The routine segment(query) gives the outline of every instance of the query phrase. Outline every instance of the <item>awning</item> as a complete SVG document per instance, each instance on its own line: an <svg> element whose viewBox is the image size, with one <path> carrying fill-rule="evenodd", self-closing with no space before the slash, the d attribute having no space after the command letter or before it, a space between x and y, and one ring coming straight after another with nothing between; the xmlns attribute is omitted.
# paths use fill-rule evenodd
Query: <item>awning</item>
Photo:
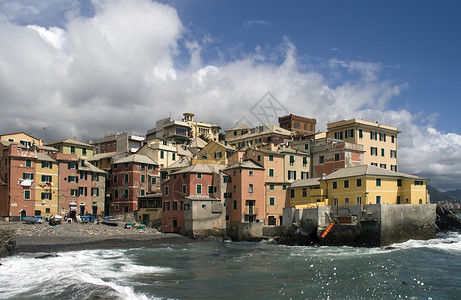
<svg viewBox="0 0 461 300"><path fill-rule="evenodd" d="M70 211L77 211L77 207L75 206L70 206Z"/></svg>

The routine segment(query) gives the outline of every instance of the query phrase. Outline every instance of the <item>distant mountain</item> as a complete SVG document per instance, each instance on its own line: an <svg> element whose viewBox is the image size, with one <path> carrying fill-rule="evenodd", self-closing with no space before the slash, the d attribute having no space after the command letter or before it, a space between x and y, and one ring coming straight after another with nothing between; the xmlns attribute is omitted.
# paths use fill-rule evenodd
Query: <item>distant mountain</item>
<svg viewBox="0 0 461 300"><path fill-rule="evenodd" d="M446 193L441 192L435 188L430 186L431 185L427 185L428 192L430 196L430 202L432 203L445 202L452 203L461 202L461 201L458 200L452 197L445 194Z"/></svg>
<svg viewBox="0 0 461 300"><path fill-rule="evenodd" d="M456 202L461 202L461 189L456 189L454 190L450 190L443 193L444 195L455 198L459 201Z"/></svg>

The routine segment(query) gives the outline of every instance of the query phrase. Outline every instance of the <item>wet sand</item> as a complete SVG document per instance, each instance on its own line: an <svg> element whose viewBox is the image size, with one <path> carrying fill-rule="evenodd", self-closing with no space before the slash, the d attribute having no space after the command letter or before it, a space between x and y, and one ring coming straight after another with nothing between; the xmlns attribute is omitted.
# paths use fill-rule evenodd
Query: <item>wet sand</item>
<svg viewBox="0 0 461 300"><path fill-rule="evenodd" d="M31 252L52 252L71 251L91 249L132 248L147 247L164 247L169 245L184 244L196 241L190 238L177 234L165 234L160 232L156 229L150 228L138 229L134 228L126 229L122 226L112 226L101 224L87 223L89 224L66 223L56 226L51 226L47 223L41 224L27 224L20 222L0 222L0 228L11 228L15 230L17 247L16 253Z"/></svg>

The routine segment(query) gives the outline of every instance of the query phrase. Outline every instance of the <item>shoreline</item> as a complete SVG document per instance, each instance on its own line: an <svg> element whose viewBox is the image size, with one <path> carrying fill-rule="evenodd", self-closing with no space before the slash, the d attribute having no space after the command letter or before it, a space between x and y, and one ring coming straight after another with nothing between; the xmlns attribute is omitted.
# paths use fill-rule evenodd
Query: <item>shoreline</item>
<svg viewBox="0 0 461 300"><path fill-rule="evenodd" d="M162 233L153 228L148 228L138 229L134 228L126 229L122 226L110 226L102 224L95 224L91 223L87 224L70 224L64 223L57 226L51 226L47 224L27 224L20 222L0 222L0 229L13 229L15 232L16 248L14 254L29 253L48 253L85 250L106 249L155 248L197 242L199 241L179 234L167 233Z"/></svg>

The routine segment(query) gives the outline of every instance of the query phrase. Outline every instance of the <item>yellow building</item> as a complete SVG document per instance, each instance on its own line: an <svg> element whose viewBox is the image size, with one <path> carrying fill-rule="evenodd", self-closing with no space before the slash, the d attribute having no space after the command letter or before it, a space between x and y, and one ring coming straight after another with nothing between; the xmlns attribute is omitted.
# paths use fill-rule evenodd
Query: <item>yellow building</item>
<svg viewBox="0 0 461 300"><path fill-rule="evenodd" d="M59 172L59 164L47 155L42 153L37 153L36 174L36 183L37 181L35 192L36 194L35 199L35 216L49 216L58 214L58 202L59 180L58 176Z"/></svg>
<svg viewBox="0 0 461 300"><path fill-rule="evenodd" d="M286 203L285 207L294 207L297 209L313 208L319 206L325 206L326 190L320 188L319 178L313 178L311 179L300 179L292 182L288 190L288 194Z"/></svg>
<svg viewBox="0 0 461 300"><path fill-rule="evenodd" d="M39 146L43 146L43 141L28 134L23 132L17 132L15 133L1 134L0 137L0 141L2 141L15 142L23 145L24 146L29 148L34 145Z"/></svg>
<svg viewBox="0 0 461 300"><path fill-rule="evenodd" d="M94 154L94 148L92 145L81 142L71 139L64 139L66 140L57 141L52 143L48 143L44 146L48 146L53 147L57 149L59 153L68 154L73 154L82 159L86 159L92 157Z"/></svg>
<svg viewBox="0 0 461 300"><path fill-rule="evenodd" d="M429 203L427 191L427 180L419 177L389 170L369 165L361 165L361 166L342 168L322 178L294 181L288 189L287 207L308 208L325 205L332 206L378 204L425 204Z"/></svg>
<svg viewBox="0 0 461 300"><path fill-rule="evenodd" d="M399 132L396 127L357 119L351 119L328 123L327 126L327 138L342 140L349 143L363 145L364 155L364 164L368 164L392 171L397 171L397 135Z"/></svg>
<svg viewBox="0 0 461 300"><path fill-rule="evenodd" d="M215 141L211 141L197 153L197 156L192 159L192 164L207 164L224 165L228 165L228 158L235 150L233 147L227 146Z"/></svg>
<svg viewBox="0 0 461 300"><path fill-rule="evenodd" d="M426 183L428 181L419 177L398 172L391 171L381 168L369 165L364 165L355 167L345 168L336 171L320 180L321 189L327 190L327 205L333 206L338 205L380 204L428 204L428 200Z"/></svg>

